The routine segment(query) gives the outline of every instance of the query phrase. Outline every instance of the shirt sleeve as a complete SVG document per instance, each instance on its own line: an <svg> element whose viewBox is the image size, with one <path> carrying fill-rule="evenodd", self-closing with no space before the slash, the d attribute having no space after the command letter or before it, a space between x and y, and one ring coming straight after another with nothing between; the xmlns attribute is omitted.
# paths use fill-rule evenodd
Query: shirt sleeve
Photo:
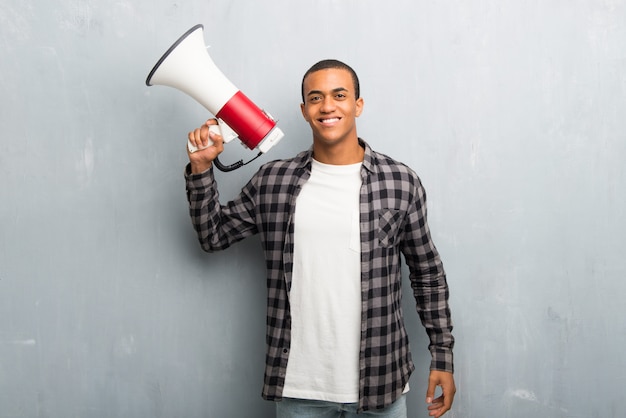
<svg viewBox="0 0 626 418"><path fill-rule="evenodd" d="M417 305L417 312L430 340L429 348L432 358L430 370L439 370L453 372L453 354L454 338L452 334L453 328L450 309L448 304L449 292L445 272L438 252L432 240L427 221L426 196L424 189L418 179L415 197L408 212L402 251L409 268L411 285Z"/></svg>
<svg viewBox="0 0 626 418"><path fill-rule="evenodd" d="M241 240L258 232L255 220L255 206L254 199L255 191L253 179L245 186L236 198L225 205L221 205L219 201L219 194L212 167L203 173L192 174L189 165L185 168L185 175L187 195L191 220L201 246L204 251L211 252L222 250Z"/></svg>

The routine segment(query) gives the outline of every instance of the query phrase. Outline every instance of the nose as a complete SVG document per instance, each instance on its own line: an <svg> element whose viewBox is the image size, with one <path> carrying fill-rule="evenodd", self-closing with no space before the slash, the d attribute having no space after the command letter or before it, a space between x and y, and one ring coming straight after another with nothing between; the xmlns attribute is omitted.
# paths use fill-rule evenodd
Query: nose
<svg viewBox="0 0 626 418"><path fill-rule="evenodd" d="M322 103L321 108L320 106L320 111L324 113L329 113L333 111L335 107L334 105L334 101L332 96L325 96Z"/></svg>

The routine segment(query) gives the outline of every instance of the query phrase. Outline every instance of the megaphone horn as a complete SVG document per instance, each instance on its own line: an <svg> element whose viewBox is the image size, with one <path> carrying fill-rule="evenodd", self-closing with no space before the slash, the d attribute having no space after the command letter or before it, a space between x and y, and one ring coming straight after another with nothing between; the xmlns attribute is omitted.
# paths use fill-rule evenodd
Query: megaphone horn
<svg viewBox="0 0 626 418"><path fill-rule="evenodd" d="M204 43L202 23L190 29L175 42L157 62L146 79L146 86L161 85L173 87L189 95L202 105L218 119L219 130L226 144L236 137L250 150L259 149L257 157L266 152L283 138L284 134L276 125L276 121L267 113L259 108L236 87L216 66L207 52ZM249 163L241 161L229 166L224 166L216 159L215 164L221 171L230 171ZM188 144L190 152L198 151L193 145Z"/></svg>

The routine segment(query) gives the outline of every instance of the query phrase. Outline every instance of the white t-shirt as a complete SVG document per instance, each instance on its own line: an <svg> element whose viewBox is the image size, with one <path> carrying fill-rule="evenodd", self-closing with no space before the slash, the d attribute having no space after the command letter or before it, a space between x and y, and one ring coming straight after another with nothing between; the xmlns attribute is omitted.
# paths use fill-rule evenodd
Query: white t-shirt
<svg viewBox="0 0 626 418"><path fill-rule="evenodd" d="M297 398L323 400L342 403L358 402L359 364L361 314L359 198L361 183L360 169L362 163L338 166L323 164L313 160L311 175L297 198L294 222L294 261L292 285L289 297L292 319L291 344L283 396Z"/></svg>

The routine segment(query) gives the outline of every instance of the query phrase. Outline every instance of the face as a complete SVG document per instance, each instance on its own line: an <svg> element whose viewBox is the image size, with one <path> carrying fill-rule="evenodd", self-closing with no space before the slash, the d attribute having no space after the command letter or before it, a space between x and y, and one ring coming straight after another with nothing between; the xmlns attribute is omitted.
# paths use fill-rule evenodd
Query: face
<svg viewBox="0 0 626 418"><path fill-rule="evenodd" d="M310 74L306 77L303 84L305 102L301 105L302 115L312 128L314 144L322 146L329 146L350 141L357 142L356 119L362 112L363 98L356 99L352 77L347 70L331 68L317 71Z"/></svg>

